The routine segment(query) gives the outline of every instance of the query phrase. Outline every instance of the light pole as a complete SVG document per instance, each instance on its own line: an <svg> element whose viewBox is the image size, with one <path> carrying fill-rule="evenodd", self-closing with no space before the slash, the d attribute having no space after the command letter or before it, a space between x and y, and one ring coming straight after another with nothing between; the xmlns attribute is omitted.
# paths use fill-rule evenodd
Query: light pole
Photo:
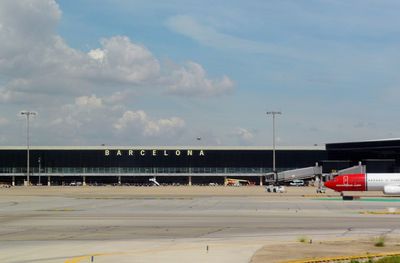
<svg viewBox="0 0 400 263"><path fill-rule="evenodd" d="M278 177L277 175L275 161L276 161L275 152L275 115L279 115L283 114L279 111L270 111L265 114L270 115L272 115L273 123L273 171L275 178L275 182L278 183Z"/></svg>
<svg viewBox="0 0 400 263"><path fill-rule="evenodd" d="M38 160L39 168L38 177L39 175L38 181L38 185L41 185L41 159L39 156Z"/></svg>
<svg viewBox="0 0 400 263"><path fill-rule="evenodd" d="M26 116L27 124L27 185L31 184L30 183L30 162L29 149L30 145L29 128L29 122L31 114L33 116L37 115L37 113L36 112L28 111L21 111L19 115Z"/></svg>

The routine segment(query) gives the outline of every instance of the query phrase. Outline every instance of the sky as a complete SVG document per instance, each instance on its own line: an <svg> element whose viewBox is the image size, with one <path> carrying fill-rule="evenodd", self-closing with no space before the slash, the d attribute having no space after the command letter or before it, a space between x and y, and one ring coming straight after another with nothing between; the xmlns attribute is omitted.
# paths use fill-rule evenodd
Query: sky
<svg viewBox="0 0 400 263"><path fill-rule="evenodd" d="M396 0L298 0L210 1L175 0L165 1L119 0L0 0L0 145L26 145L26 119L19 114L23 110L38 112L30 121L31 145L155 145L187 146L196 145L257 146L272 145L272 118L266 111L282 111L276 118L276 144L287 146L309 146L335 142L357 141L400 137L400 123L398 119L400 95L400 2Z"/></svg>

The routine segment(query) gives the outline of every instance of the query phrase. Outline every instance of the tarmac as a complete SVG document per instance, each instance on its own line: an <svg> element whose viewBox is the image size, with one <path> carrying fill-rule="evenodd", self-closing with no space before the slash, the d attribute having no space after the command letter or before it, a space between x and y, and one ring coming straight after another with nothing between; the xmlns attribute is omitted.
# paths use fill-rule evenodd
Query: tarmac
<svg viewBox="0 0 400 263"><path fill-rule="evenodd" d="M364 193L367 197L352 201L342 201L338 194L328 190L326 194L316 195L314 187L289 187L287 193L266 193L263 187L256 186L240 187L200 187L196 186L158 187L73 187L22 187L0 188L0 262L20 263L25 262L175 262L280 262L303 257L350 253L374 249L372 243L374 238L384 235L395 250L400 236L400 214L382 213L386 211L400 211L400 198L388 198L377 192ZM313 240L306 248L300 239Z"/></svg>

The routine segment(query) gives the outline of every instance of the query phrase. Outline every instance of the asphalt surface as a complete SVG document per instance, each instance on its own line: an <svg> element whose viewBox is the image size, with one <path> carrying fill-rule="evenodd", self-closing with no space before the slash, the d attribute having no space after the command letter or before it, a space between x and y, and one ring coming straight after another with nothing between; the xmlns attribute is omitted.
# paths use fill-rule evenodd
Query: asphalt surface
<svg viewBox="0 0 400 263"><path fill-rule="evenodd" d="M255 251L265 244L271 242L291 242L302 236L311 236L315 240L364 236L393 235L400 235L400 215L380 215L364 214L360 212L373 211L400 210L400 199L370 199L370 201L343 201L333 197L321 200L301 193L310 194L309 189L295 190L301 194L264 195L261 187L252 194L240 188L233 190L229 189L225 196L223 188L218 194L200 195L191 195L190 186L173 194L156 194L149 188L147 194L137 194L134 190L123 195L103 194L61 188L50 194L44 187L39 191L0 189L0 262L69 262L89 262L91 255L95 255L95 262L175 262L179 260L197 262L249 262ZM229 194L231 190L236 194Z"/></svg>

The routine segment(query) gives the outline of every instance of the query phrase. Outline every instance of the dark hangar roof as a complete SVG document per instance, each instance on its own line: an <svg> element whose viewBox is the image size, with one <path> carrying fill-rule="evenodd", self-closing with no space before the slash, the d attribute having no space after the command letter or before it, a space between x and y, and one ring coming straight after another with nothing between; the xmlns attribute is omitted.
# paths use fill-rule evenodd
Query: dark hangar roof
<svg viewBox="0 0 400 263"><path fill-rule="evenodd" d="M326 144L326 150L330 151L334 150L369 150L367 149L374 150L396 149L400 149L400 138L395 138L391 139L373 140L368 141L352 142L334 143L330 143Z"/></svg>

